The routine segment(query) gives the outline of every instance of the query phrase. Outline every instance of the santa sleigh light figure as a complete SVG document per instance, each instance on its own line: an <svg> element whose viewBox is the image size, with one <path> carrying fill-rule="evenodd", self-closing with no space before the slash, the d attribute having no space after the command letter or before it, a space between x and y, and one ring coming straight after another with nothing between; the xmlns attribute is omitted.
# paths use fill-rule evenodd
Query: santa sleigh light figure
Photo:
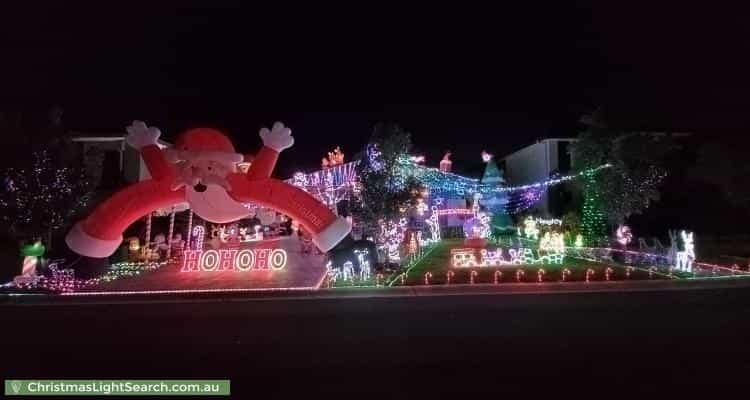
<svg viewBox="0 0 750 400"><path fill-rule="evenodd" d="M216 223L227 223L247 216L250 212L243 204L250 203L274 209L292 217L310 233L314 244L322 251L329 251L349 234L351 227L347 220L336 216L323 204L303 190L270 177L280 152L292 146L294 142L290 129L278 122L270 129L264 128L259 131L264 144L246 173L240 172L237 166L244 161L244 155L236 153L230 140L222 133L214 129L200 128L186 131L177 140L174 147L162 150L156 144L161 131L136 120L127 130L126 142L140 151L152 178L122 189L96 208L88 218L77 223L66 237L66 242L71 249L81 255L98 258L111 256L121 244L123 231L139 218L153 211L187 202L192 210L205 220Z"/></svg>

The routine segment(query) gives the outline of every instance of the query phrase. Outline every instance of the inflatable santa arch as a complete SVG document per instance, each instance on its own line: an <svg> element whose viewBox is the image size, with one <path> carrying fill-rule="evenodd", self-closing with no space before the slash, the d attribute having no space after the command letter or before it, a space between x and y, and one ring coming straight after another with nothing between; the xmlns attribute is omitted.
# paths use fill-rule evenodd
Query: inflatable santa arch
<svg viewBox="0 0 750 400"><path fill-rule="evenodd" d="M228 137L215 129L201 128L185 131L177 140L174 147L161 150L156 143L161 131L136 120L127 130L126 142L140 151L152 178L126 187L98 206L88 218L77 223L66 237L66 242L73 251L84 256L100 258L110 256L121 244L124 230L141 217L156 210L187 202L192 210L205 220L216 223L227 223L247 216L250 212L243 204L251 203L279 211L298 221L312 236L312 240L321 251L328 251L349 234L352 226L343 218L337 217L323 204L303 190L270 177L280 152L292 146L294 142L290 129L278 122L270 129L264 128L259 131L264 145L254 159L247 173L240 172L236 165L244 160L244 156L237 153Z"/></svg>

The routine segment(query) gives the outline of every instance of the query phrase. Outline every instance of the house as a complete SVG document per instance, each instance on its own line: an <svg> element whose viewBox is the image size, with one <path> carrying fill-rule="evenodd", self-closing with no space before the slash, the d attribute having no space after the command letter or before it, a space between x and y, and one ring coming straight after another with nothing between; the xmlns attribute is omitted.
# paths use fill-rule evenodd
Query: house
<svg viewBox="0 0 750 400"><path fill-rule="evenodd" d="M110 189L119 187L126 183L131 183L150 178L148 170L138 151L125 143L125 135L121 133L107 134L96 134L71 132L71 141L80 146L79 150L82 154L87 175L96 189ZM160 139L157 144L162 148L171 146L171 144Z"/></svg>
<svg viewBox="0 0 750 400"><path fill-rule="evenodd" d="M517 186L542 181L556 174L566 175L571 171L571 163L570 144L577 139L571 138L551 138L538 141L502 158L499 163L500 168L504 170L504 175L508 186ZM541 199L532 208L533 212L541 217L561 216L574 196L573 189L567 185L559 185L563 187L555 187L543 193Z"/></svg>

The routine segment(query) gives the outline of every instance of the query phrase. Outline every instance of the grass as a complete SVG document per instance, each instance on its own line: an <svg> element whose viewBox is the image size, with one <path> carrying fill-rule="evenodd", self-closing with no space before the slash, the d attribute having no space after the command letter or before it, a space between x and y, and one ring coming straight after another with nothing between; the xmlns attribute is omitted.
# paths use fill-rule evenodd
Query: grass
<svg viewBox="0 0 750 400"><path fill-rule="evenodd" d="M446 284L448 271L454 271L451 282L457 284L470 283L472 270L477 272L474 278L475 283L494 283L496 270L503 272L498 282L517 282L516 275L517 270L524 271L520 281L527 282L537 282L540 269L545 270L541 280L555 282L563 280L562 276L565 269L571 271L564 280L569 281L585 281L588 268L594 271L590 278L592 280L605 280L606 269L611 267L610 280L641 279L650 279L648 271L641 269L631 269L629 277L625 266L614 264L603 264L570 257L566 257L563 264L544 264L492 267L453 268L450 266L451 254L451 249L463 247L463 239L447 239L437 244L435 249L414 267L409 273L405 281L406 285L424 285L424 277L427 272L433 273L429 284ZM652 279L666 279L664 275L654 274Z"/></svg>

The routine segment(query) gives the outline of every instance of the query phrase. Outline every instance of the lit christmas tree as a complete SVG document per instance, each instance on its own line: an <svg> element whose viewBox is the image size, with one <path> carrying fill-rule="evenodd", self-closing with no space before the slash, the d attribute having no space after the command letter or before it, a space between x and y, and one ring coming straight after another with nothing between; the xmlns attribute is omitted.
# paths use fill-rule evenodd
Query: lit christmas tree
<svg viewBox="0 0 750 400"><path fill-rule="evenodd" d="M592 175L585 177L583 185L584 203L582 209L582 216L581 229L585 238L587 243L593 243L606 236L607 232L606 223L606 216L602 209L601 198L597 190L596 177Z"/></svg>
<svg viewBox="0 0 750 400"><path fill-rule="evenodd" d="M508 202L507 194L495 193L492 196L481 200L481 204L489 210L492 214L491 225L493 229L502 229L511 226L512 222L507 213L506 206ZM494 159L493 155L483 151L482 154L482 159L486 164L485 170L481 182L486 185L495 185L499 187L505 184L503 173L498 167Z"/></svg>
<svg viewBox="0 0 750 400"><path fill-rule="evenodd" d="M52 232L67 225L75 214L86 206L90 197L89 185L81 168L73 168L66 166L64 161L52 156L48 150L42 149L33 152L26 165L15 168L9 168L1 172L2 191L0 191L0 220L11 234L19 236L35 236L46 237L49 242Z"/></svg>

